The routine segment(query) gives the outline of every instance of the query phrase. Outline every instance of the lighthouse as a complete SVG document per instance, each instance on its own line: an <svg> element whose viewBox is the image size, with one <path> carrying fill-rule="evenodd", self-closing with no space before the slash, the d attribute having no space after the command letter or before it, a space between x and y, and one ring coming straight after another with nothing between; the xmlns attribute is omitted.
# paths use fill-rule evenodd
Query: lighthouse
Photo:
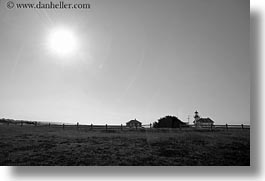
<svg viewBox="0 0 265 181"><path fill-rule="evenodd" d="M196 125L197 122L200 118L199 114L198 116L198 111L196 109L194 117L194 122L192 122Z"/></svg>
<svg viewBox="0 0 265 181"><path fill-rule="evenodd" d="M200 119L200 116L198 115L198 111L195 111L195 115L194 118L195 120L193 121L196 121Z"/></svg>
<svg viewBox="0 0 265 181"><path fill-rule="evenodd" d="M214 123L214 121L209 118L210 117L206 118L201 118L198 113L198 111L195 111L194 120L193 122L196 127L208 127L213 125Z"/></svg>

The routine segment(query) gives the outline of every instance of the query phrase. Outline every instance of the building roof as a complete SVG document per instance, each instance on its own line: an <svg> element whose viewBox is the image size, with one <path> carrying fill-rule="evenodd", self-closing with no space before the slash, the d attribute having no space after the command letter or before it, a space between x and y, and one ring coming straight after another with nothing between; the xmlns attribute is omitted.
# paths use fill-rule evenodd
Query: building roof
<svg viewBox="0 0 265 181"><path fill-rule="evenodd" d="M125 124L131 123L135 124L139 124L140 123L141 125L141 122L140 122L135 119L133 120L131 120Z"/></svg>
<svg viewBox="0 0 265 181"><path fill-rule="evenodd" d="M197 120L196 122L200 122L200 123L214 123L214 121L209 118L201 118ZM195 121L194 121L195 122Z"/></svg>

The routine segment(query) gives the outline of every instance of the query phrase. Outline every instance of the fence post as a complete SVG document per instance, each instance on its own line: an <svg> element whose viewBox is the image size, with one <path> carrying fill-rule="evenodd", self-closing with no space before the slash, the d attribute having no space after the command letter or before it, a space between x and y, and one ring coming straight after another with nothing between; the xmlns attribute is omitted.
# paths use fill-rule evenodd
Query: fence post
<svg viewBox="0 0 265 181"><path fill-rule="evenodd" d="M51 126L50 122L49 124L49 128Z"/></svg>
<svg viewBox="0 0 265 181"><path fill-rule="evenodd" d="M150 130L152 126L152 125L150 122Z"/></svg>
<svg viewBox="0 0 265 181"><path fill-rule="evenodd" d="M135 127L137 131L137 123L135 126Z"/></svg>
<svg viewBox="0 0 265 181"><path fill-rule="evenodd" d="M241 125L242 129L244 129L244 125L242 123Z"/></svg>
<svg viewBox="0 0 265 181"><path fill-rule="evenodd" d="M123 125L121 123L121 130L123 130Z"/></svg>
<svg viewBox="0 0 265 181"><path fill-rule="evenodd" d="M63 128L64 130L64 126L65 126L63 123Z"/></svg>
<svg viewBox="0 0 265 181"><path fill-rule="evenodd" d="M77 129L79 129L79 122L77 122Z"/></svg>
<svg viewBox="0 0 265 181"><path fill-rule="evenodd" d="M93 128L93 124L91 124L91 131Z"/></svg>
<svg viewBox="0 0 265 181"><path fill-rule="evenodd" d="M226 130L228 130L228 124L226 124Z"/></svg>
<svg viewBox="0 0 265 181"><path fill-rule="evenodd" d="M212 123L210 127L212 132L213 128L212 130L213 126L213 125Z"/></svg>
<svg viewBox="0 0 265 181"><path fill-rule="evenodd" d="M107 123L106 125L106 132L107 130Z"/></svg>
<svg viewBox="0 0 265 181"><path fill-rule="evenodd" d="M21 128L23 126L23 122L21 120Z"/></svg>

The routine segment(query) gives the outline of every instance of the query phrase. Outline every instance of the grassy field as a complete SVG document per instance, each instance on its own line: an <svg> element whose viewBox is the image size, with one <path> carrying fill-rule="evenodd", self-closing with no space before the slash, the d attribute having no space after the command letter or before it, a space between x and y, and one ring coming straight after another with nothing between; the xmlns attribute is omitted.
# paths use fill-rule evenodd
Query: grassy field
<svg viewBox="0 0 265 181"><path fill-rule="evenodd" d="M122 131L118 130L111 130L107 131L101 130L86 131L73 128L69 128L64 130L60 128L36 127L26 126L12 126L0 125L0 165L56 165L60 166L67 165L78 165L82 166L93 165L104 165L108 166L117 165L135 165L139 166L150 165L160 166L165 165L189 166L196 165L209 166L207 165L222 166L228 165L235 166L250 166L250 130L230 130L214 131L170 130L126 130Z"/></svg>

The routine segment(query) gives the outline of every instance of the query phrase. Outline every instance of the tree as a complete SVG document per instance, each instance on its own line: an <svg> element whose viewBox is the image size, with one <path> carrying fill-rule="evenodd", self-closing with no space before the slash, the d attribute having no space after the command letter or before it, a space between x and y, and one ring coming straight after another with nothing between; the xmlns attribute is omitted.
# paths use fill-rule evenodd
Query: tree
<svg viewBox="0 0 265 181"><path fill-rule="evenodd" d="M180 128L178 127L183 126L187 125L175 116L166 116L164 117L159 119L158 122L154 122L154 128Z"/></svg>

